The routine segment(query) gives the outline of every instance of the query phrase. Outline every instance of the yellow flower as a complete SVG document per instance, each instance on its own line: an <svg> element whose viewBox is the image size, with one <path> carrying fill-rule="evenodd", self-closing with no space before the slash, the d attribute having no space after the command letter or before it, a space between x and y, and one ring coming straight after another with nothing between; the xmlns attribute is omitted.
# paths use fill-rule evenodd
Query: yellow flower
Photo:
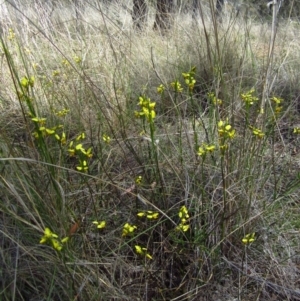
<svg viewBox="0 0 300 301"><path fill-rule="evenodd" d="M58 240L58 235L57 235L50 230L49 228L45 228L43 237L41 238L40 243L41 244L50 243L55 250L60 251L62 250L62 243L64 243L68 241L68 239L67 237L65 238L61 241Z"/></svg>
<svg viewBox="0 0 300 301"><path fill-rule="evenodd" d="M80 162L79 161L80 165L76 166L76 168L78 171L87 172L88 170L88 168L86 160L81 161Z"/></svg>
<svg viewBox="0 0 300 301"><path fill-rule="evenodd" d="M123 237L133 234L134 232L137 228L135 225L131 225L128 223L127 223L123 226L122 237Z"/></svg>
<svg viewBox="0 0 300 301"><path fill-rule="evenodd" d="M69 61L67 59L63 59L62 62L63 65L68 66L70 65Z"/></svg>
<svg viewBox="0 0 300 301"><path fill-rule="evenodd" d="M218 123L218 128L222 128L224 125L224 121L220 120Z"/></svg>
<svg viewBox="0 0 300 301"><path fill-rule="evenodd" d="M177 231L181 231L186 232L189 230L190 226L191 225L185 225L187 224L180 223L176 228Z"/></svg>
<svg viewBox="0 0 300 301"><path fill-rule="evenodd" d="M35 80L34 76L31 76L29 79L29 84L32 88L34 86Z"/></svg>
<svg viewBox="0 0 300 301"><path fill-rule="evenodd" d="M90 158L93 156L92 151L92 147L88 148L90 149L85 150L82 143L80 143L75 146L73 141L71 141L69 145L68 151L70 156L74 156L79 153L80 154L83 154L86 158ZM86 161L82 161L82 166L86 166L87 164L87 162ZM65 135L61 138L63 142L65 139ZM79 157L83 159L82 156L82 155ZM55 138L58 139L58 137ZM85 168L86 170L88 169L86 168ZM77 169L79 170L78 167Z"/></svg>
<svg viewBox="0 0 300 301"><path fill-rule="evenodd" d="M279 97L275 97L275 96L270 99L277 105L281 104L283 101L283 99Z"/></svg>
<svg viewBox="0 0 300 301"><path fill-rule="evenodd" d="M78 141L84 139L85 139L86 136L84 132L83 132L77 136L75 140Z"/></svg>
<svg viewBox="0 0 300 301"><path fill-rule="evenodd" d="M88 157L86 158L91 158L93 156L92 151L92 147L90 147L85 153L85 155Z"/></svg>
<svg viewBox="0 0 300 301"><path fill-rule="evenodd" d="M56 239L52 239L51 241L52 245L55 250L60 251L62 250L62 244Z"/></svg>
<svg viewBox="0 0 300 301"><path fill-rule="evenodd" d="M207 95L211 102L215 105L222 105L223 101L221 99L217 98L213 92L209 92Z"/></svg>
<svg viewBox="0 0 300 301"><path fill-rule="evenodd" d="M182 206L179 211L178 215L181 221L179 225L176 228L177 231L181 231L185 232L189 230L190 226L191 225L187 224L189 218L189 214L187 209L186 206Z"/></svg>
<svg viewBox="0 0 300 301"><path fill-rule="evenodd" d="M180 93L184 90L183 89L179 81L177 80L171 83L171 87L173 88L175 92Z"/></svg>
<svg viewBox="0 0 300 301"><path fill-rule="evenodd" d="M283 106L276 105L275 109L275 113L276 115L280 114L283 108Z"/></svg>
<svg viewBox="0 0 300 301"><path fill-rule="evenodd" d="M45 128L45 130L46 134L51 135L55 134L55 130L47 128Z"/></svg>
<svg viewBox="0 0 300 301"><path fill-rule="evenodd" d="M213 152L215 150L216 146L212 144L209 145L204 143L203 142L202 146L200 146L197 153L199 157L200 156L205 157L206 153L209 152Z"/></svg>
<svg viewBox="0 0 300 301"><path fill-rule="evenodd" d="M22 86L27 89L29 88L29 86L33 87L34 85L35 79L32 75L30 78L27 78L26 76L22 78L21 78L20 82L21 86Z"/></svg>
<svg viewBox="0 0 300 301"><path fill-rule="evenodd" d="M149 102L148 105L149 109L152 110L153 110L156 104L155 102Z"/></svg>
<svg viewBox="0 0 300 301"><path fill-rule="evenodd" d="M85 151L82 144L78 144L75 146L75 150Z"/></svg>
<svg viewBox="0 0 300 301"><path fill-rule="evenodd" d="M108 144L110 143L111 139L108 135L104 134L102 137L103 141Z"/></svg>
<svg viewBox="0 0 300 301"><path fill-rule="evenodd" d="M241 94L241 97L244 102L248 105L252 105L256 102L259 101L257 100L259 99L252 94L256 91L253 89L252 89L247 92L243 94Z"/></svg>
<svg viewBox="0 0 300 301"><path fill-rule="evenodd" d="M247 245L255 241L256 239L256 233L254 232L252 233L246 234L244 238L242 240L243 244Z"/></svg>
<svg viewBox="0 0 300 301"><path fill-rule="evenodd" d="M142 176L138 176L137 178L136 176L135 183L138 185L140 185L142 181Z"/></svg>
<svg viewBox="0 0 300 301"><path fill-rule="evenodd" d="M165 90L165 88L163 84L162 84L158 86L157 89L157 93L162 94L163 94L163 93Z"/></svg>
<svg viewBox="0 0 300 301"><path fill-rule="evenodd" d="M195 86L196 81L197 80L193 79L189 81L188 86L190 91L192 91L194 88L194 84Z"/></svg>
<svg viewBox="0 0 300 301"><path fill-rule="evenodd" d="M196 82L195 78L194 80L194 76L195 72L193 71L191 71L187 73L182 73L182 75L184 79L186 84L189 88L190 91L192 91Z"/></svg>
<svg viewBox="0 0 300 301"><path fill-rule="evenodd" d="M189 214L187 209L186 206L182 206L179 211L178 215L180 219L184 218L187 219L189 218Z"/></svg>
<svg viewBox="0 0 300 301"><path fill-rule="evenodd" d="M198 152L197 151L198 156L204 156L206 153L205 149L203 147L199 147Z"/></svg>
<svg viewBox="0 0 300 301"><path fill-rule="evenodd" d="M152 256L147 252L147 248L142 247L138 245L135 245L135 249L136 253L140 255L145 256L150 259L152 259Z"/></svg>
<svg viewBox="0 0 300 301"><path fill-rule="evenodd" d="M61 242L61 243L65 243L69 241L69 237L66 237L62 239Z"/></svg>
<svg viewBox="0 0 300 301"><path fill-rule="evenodd" d="M70 110L65 108L64 109L56 112L54 110L54 114L59 117L63 117L67 115L68 114Z"/></svg>
<svg viewBox="0 0 300 301"><path fill-rule="evenodd" d="M220 145L219 147L221 151L224 151L228 149L228 145L226 144L222 144L224 145Z"/></svg>
<svg viewBox="0 0 300 301"><path fill-rule="evenodd" d="M59 237L48 228L45 228L43 237L41 238L40 243L41 244L45 243L50 240L54 239L52 238L57 238Z"/></svg>
<svg viewBox="0 0 300 301"><path fill-rule="evenodd" d="M144 217L144 216L148 219L157 219L159 217L159 213L158 212L148 211L143 211L145 212L141 212L137 213L137 216L140 217Z"/></svg>
<svg viewBox="0 0 300 301"><path fill-rule="evenodd" d="M68 150L70 157L74 157L75 155L75 149L73 148L69 148Z"/></svg>
<svg viewBox="0 0 300 301"><path fill-rule="evenodd" d="M156 104L155 102L151 102L151 100L150 99L143 96L140 96L138 105L141 107L141 111L137 112L136 110L134 113L136 117L140 117L144 116L148 121L148 122L152 122L155 117L156 117L156 113L154 109Z"/></svg>
<svg viewBox="0 0 300 301"><path fill-rule="evenodd" d="M141 106L141 107L146 105L147 103L147 101L145 97L141 96L137 99L139 99L138 105Z"/></svg>
<svg viewBox="0 0 300 301"><path fill-rule="evenodd" d="M232 125L226 124L228 125L224 125L226 126L224 127L226 131L230 131L232 127L230 126Z"/></svg>
<svg viewBox="0 0 300 301"><path fill-rule="evenodd" d="M215 145L211 144L212 145L205 145L205 150L208 152L213 152L215 149L216 148Z"/></svg>
<svg viewBox="0 0 300 301"><path fill-rule="evenodd" d="M92 221L94 222L92 223L96 225L98 229L102 229L106 227L106 221L102 221L100 222L96 221Z"/></svg>
<svg viewBox="0 0 300 301"><path fill-rule="evenodd" d="M225 122L221 120L218 123L218 132L220 137L232 139L235 137L235 131L229 123L228 125L228 121Z"/></svg>
<svg viewBox="0 0 300 301"><path fill-rule="evenodd" d="M55 70L52 72L52 76L55 77L59 75L60 75L60 71L59 70Z"/></svg>
<svg viewBox="0 0 300 301"><path fill-rule="evenodd" d="M45 124L46 120L46 118L41 118L35 117L31 119L32 121L41 125Z"/></svg>
<svg viewBox="0 0 300 301"><path fill-rule="evenodd" d="M142 254L143 253L143 249L147 250L146 249L146 248L141 249L143 248L137 245L135 247L136 251L138 254Z"/></svg>
<svg viewBox="0 0 300 301"><path fill-rule="evenodd" d="M15 38L15 34L13 30L14 29L9 28L7 38L9 40L13 40Z"/></svg>
<svg viewBox="0 0 300 301"><path fill-rule="evenodd" d="M149 121L153 120L156 116L156 114L154 110L150 110L150 109L146 107L142 107L142 111L140 112L140 116L145 116L148 121Z"/></svg>
<svg viewBox="0 0 300 301"><path fill-rule="evenodd" d="M40 137L40 133L36 131L35 130L32 134L32 136L36 139L38 139Z"/></svg>
<svg viewBox="0 0 300 301"><path fill-rule="evenodd" d="M232 130L227 132L228 138L233 139L235 136L235 130Z"/></svg>
<svg viewBox="0 0 300 301"><path fill-rule="evenodd" d="M61 145L65 145L66 143L66 136L65 132L62 132L61 138L58 134L55 134L55 138L59 141L60 141Z"/></svg>
<svg viewBox="0 0 300 301"><path fill-rule="evenodd" d="M73 57L73 58L76 63L78 64L82 61L81 58L76 55Z"/></svg>
<svg viewBox="0 0 300 301"><path fill-rule="evenodd" d="M252 133L256 136L261 139L262 138L263 138L265 134L259 129L257 128L251 127L249 128L252 128Z"/></svg>
<svg viewBox="0 0 300 301"><path fill-rule="evenodd" d="M296 134L300 134L300 128L298 127L297 127L293 129L293 133Z"/></svg>
<svg viewBox="0 0 300 301"><path fill-rule="evenodd" d="M157 212L147 211L147 213L146 217L149 219L157 219L159 215L159 213Z"/></svg>
<svg viewBox="0 0 300 301"><path fill-rule="evenodd" d="M39 67L40 66L36 63L32 63L32 66L34 70L37 70Z"/></svg>
<svg viewBox="0 0 300 301"><path fill-rule="evenodd" d="M186 73L182 73L183 79L184 77L185 82L188 86L190 91L192 91L196 82L195 78L194 78L196 70L196 67L192 67L190 71Z"/></svg>

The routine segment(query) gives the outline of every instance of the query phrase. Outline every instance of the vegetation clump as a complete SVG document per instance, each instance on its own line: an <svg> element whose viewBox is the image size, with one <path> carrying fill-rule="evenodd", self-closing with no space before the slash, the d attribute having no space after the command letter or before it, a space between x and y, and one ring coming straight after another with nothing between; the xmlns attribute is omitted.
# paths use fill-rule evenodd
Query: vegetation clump
<svg viewBox="0 0 300 301"><path fill-rule="evenodd" d="M115 3L88 6L83 11L76 10L76 19L65 20L55 21L56 7L48 14L45 6L39 10L48 16L40 19L28 8L19 16L22 27L8 21L1 37L2 77L0 136L0 290L4 300L194 300L227 298L241 300L295 300L300 296L297 289L299 250L299 201L300 175L298 169L299 158L297 144L300 131L298 72L299 52L291 50L300 46L292 37L298 25L292 24L266 28L254 19L240 18L224 12L221 21L204 3L200 25L189 15L178 13L172 22L170 14L164 32L154 31L147 26L146 17L139 31L126 14L128 8ZM289 34L284 31L284 26L290 26ZM291 37L290 44L285 41L287 34ZM136 6L141 11L148 11Z"/></svg>

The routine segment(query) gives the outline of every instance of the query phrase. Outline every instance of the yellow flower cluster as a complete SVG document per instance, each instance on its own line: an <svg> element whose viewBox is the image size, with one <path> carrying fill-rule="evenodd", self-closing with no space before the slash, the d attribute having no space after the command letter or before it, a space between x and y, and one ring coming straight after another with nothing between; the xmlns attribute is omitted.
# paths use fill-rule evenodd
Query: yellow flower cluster
<svg viewBox="0 0 300 301"><path fill-rule="evenodd" d="M185 81L186 85L187 85L190 92L193 91L196 81L194 77L195 75L196 68L194 66L190 71L186 73L182 73L182 75Z"/></svg>
<svg viewBox="0 0 300 301"><path fill-rule="evenodd" d="M137 213L137 216L140 217L146 217L148 219L157 219L159 217L159 213L158 212L148 211L145 211Z"/></svg>
<svg viewBox="0 0 300 301"><path fill-rule="evenodd" d="M60 71L59 70L55 70L52 72L52 76L55 77L56 77L60 75Z"/></svg>
<svg viewBox="0 0 300 301"><path fill-rule="evenodd" d="M256 240L256 233L254 232L252 233L246 234L242 240L242 243L246 245L248 245Z"/></svg>
<svg viewBox="0 0 300 301"><path fill-rule="evenodd" d="M154 109L156 104L155 102L151 102L150 98L146 98L145 96L140 96L138 105L141 107L140 111L135 111L135 116L139 118L140 117L144 117L147 121L151 123L155 119L156 115L156 113Z"/></svg>
<svg viewBox="0 0 300 301"><path fill-rule="evenodd" d="M246 105L250 106L257 102L258 100L258 98L257 97L253 95L255 91L256 90L252 89L247 92L243 94L242 92L241 96L242 100L246 103Z"/></svg>
<svg viewBox="0 0 300 301"><path fill-rule="evenodd" d="M40 244L50 243L55 250L60 251L62 250L63 246L63 244L67 242L69 239L69 237L66 237L61 240L58 239L58 235L52 232L49 228L45 228L44 233L40 241Z"/></svg>
<svg viewBox="0 0 300 301"><path fill-rule="evenodd" d="M178 215L180 219L180 223L176 228L176 230L185 232L189 230L190 226L188 223L189 215L188 211L186 207L187 206L182 206L179 211Z"/></svg>
<svg viewBox="0 0 300 301"><path fill-rule="evenodd" d="M71 111L68 109L64 108L63 110L57 111L53 110L53 112L56 116L60 117L64 117Z"/></svg>
<svg viewBox="0 0 300 301"><path fill-rule="evenodd" d="M293 133L296 134L300 134L300 128L299 127L295 127L293 130Z"/></svg>
<svg viewBox="0 0 300 301"><path fill-rule="evenodd" d="M233 127L228 123L228 121L223 122L225 121L220 120L218 123L218 131L219 137L221 137L225 139L233 139L235 136L235 130L231 128Z"/></svg>
<svg viewBox="0 0 300 301"><path fill-rule="evenodd" d="M147 252L147 248L142 247L138 245L135 245L135 249L136 253L142 256L144 256L150 259L152 259L152 256Z"/></svg>
<svg viewBox="0 0 300 301"><path fill-rule="evenodd" d="M199 148L197 154L199 155L197 156L205 157L207 153L209 153L215 151L216 147L215 145L211 144L207 144L203 143Z"/></svg>
<svg viewBox="0 0 300 301"><path fill-rule="evenodd" d="M219 148L221 152L222 155L224 155L226 150L228 149L228 144L225 142L229 139L233 139L235 136L235 131L232 127L228 122L228 120L224 121L220 120L217 125L218 126L219 142Z"/></svg>
<svg viewBox="0 0 300 301"><path fill-rule="evenodd" d="M183 89L179 81L177 80L176 80L170 84L172 88L173 88L176 93L180 93L184 90Z"/></svg>
<svg viewBox="0 0 300 301"><path fill-rule="evenodd" d="M82 60L79 56L75 55L74 54L73 59L75 62L76 63L78 64L81 63Z"/></svg>
<svg viewBox="0 0 300 301"><path fill-rule="evenodd" d="M31 119L35 127L35 131L33 132L33 136L40 147L44 145L46 141L44 138L47 136L53 136L60 144L60 146L67 144L67 136L63 129L63 125L58 125L54 127L47 127L46 124L47 119L45 118L38 117L32 104L31 103L31 99L29 95L29 88L34 86L35 80L33 76L29 77L25 77L21 78L19 82L23 90L17 93L21 100L25 100L29 110L28 115ZM75 140L70 142L68 148L68 152L70 156L78 156L79 161L79 165L75 166L77 170L83 172L87 172L88 170L87 160L92 157L92 148L85 149L79 141L85 138L85 134L81 133ZM64 109L56 112L53 108L52 112L59 117L63 117L69 113L69 109Z"/></svg>
<svg viewBox="0 0 300 301"><path fill-rule="evenodd" d="M208 93L207 95L209 99L214 105L218 106L222 105L223 101L221 99L217 98L215 94L212 92Z"/></svg>
<svg viewBox="0 0 300 301"><path fill-rule="evenodd" d="M254 127L250 126L250 128L252 131L253 135L259 138L260 139L261 139L266 135L262 132L263 131L259 129Z"/></svg>
<svg viewBox="0 0 300 301"><path fill-rule="evenodd" d="M77 166L76 167L77 170L83 172L87 172L88 170L87 160L92 157L92 147L91 147L87 149L84 148L82 143L77 143L79 142L84 139L85 139L85 133L82 133L76 137L75 142L73 141L70 142L68 150L69 154L71 157L78 156L79 160L79 165Z"/></svg>
<svg viewBox="0 0 300 301"><path fill-rule="evenodd" d="M102 137L103 141L108 144L110 143L111 139L108 135L104 134Z"/></svg>
<svg viewBox="0 0 300 301"><path fill-rule="evenodd" d="M102 229L105 228L106 224L106 221L102 221L98 222L99 221L94 221L92 222L98 229Z"/></svg>
<svg viewBox="0 0 300 301"><path fill-rule="evenodd" d="M143 178L142 180L142 176L138 176L135 178L135 182L137 185L141 185Z"/></svg>
<svg viewBox="0 0 300 301"><path fill-rule="evenodd" d="M35 130L33 133L33 137L38 140L39 139L43 137L53 135L56 139L62 145L66 144L66 136L65 132L57 131L62 129L64 125L60 125L50 128L49 128L45 126L46 122L46 118L41 118L37 116L36 116L35 112L27 101L27 103L30 109L31 108L29 113L27 114L31 117L31 121L35 124ZM26 76L20 79L20 81L21 86L28 92L24 94L28 94L29 87L33 87L35 82L35 78L33 76L29 77L29 78ZM60 117L62 117L66 115L69 111L68 109L63 109L63 110L56 112L53 109L53 113ZM30 102L31 100L28 96L24 95L23 92L18 92L20 98Z"/></svg>
<svg viewBox="0 0 300 301"><path fill-rule="evenodd" d="M56 131L54 135L56 139L56 140L60 142L62 146L66 144L66 133L64 132L62 132L60 136ZM59 111L52 110L54 111L53 112L56 116L61 117L65 117L70 111L71 110L65 108ZM62 125L58 127L60 128L64 127L62 126Z"/></svg>
<svg viewBox="0 0 300 301"><path fill-rule="evenodd" d="M22 87L22 91L17 91L17 94L20 100L28 102L27 103L27 104L31 102L32 100L29 95L29 88L34 86L35 82L35 80L34 76L30 76L29 79L26 75L25 77L22 77L19 82L21 87ZM31 115L33 112L33 110L31 110Z"/></svg>
<svg viewBox="0 0 300 301"><path fill-rule="evenodd" d="M62 128L64 126L60 125L56 126L57 127L48 128L45 126L46 122L46 118L40 118L36 116L30 119L35 123L36 130L33 132L33 136L35 139L39 139L39 138L51 135L54 135L57 140L59 140L63 145L65 142L65 133L62 133L62 137L58 137L60 136L56 133L57 130Z"/></svg>
<svg viewBox="0 0 300 301"><path fill-rule="evenodd" d="M62 61L61 61L63 65L67 67L68 66L70 66L70 62L66 59L62 59Z"/></svg>
<svg viewBox="0 0 300 301"><path fill-rule="evenodd" d="M63 133L62 131L61 136L57 133L54 134L56 135L54 135L57 141L58 141L62 144L60 145L65 145L66 143L66 135L64 131Z"/></svg>
<svg viewBox="0 0 300 301"><path fill-rule="evenodd" d="M137 228L135 225L131 225L128 223L127 223L123 226L122 237L123 237L127 236L132 235Z"/></svg>
<svg viewBox="0 0 300 301"><path fill-rule="evenodd" d="M274 111L275 115L276 116L277 116L281 113L283 108L282 104L283 100L282 98L276 97L275 96L271 98L271 99L275 105Z"/></svg>
<svg viewBox="0 0 300 301"><path fill-rule="evenodd" d="M34 76L29 77L29 78L25 76L26 77L21 78L20 82L21 86L25 88L25 89L29 89L29 87L33 87L35 82L35 80Z"/></svg>
<svg viewBox="0 0 300 301"><path fill-rule="evenodd" d="M13 29L9 28L8 31L7 39L9 40L13 40L15 37L15 33Z"/></svg>
<svg viewBox="0 0 300 301"><path fill-rule="evenodd" d="M45 124L46 120L46 118L43 118L33 117L31 120L36 123L42 126L43 125Z"/></svg>
<svg viewBox="0 0 300 301"><path fill-rule="evenodd" d="M162 84L160 84L157 88L157 93L159 94L163 94L165 90L165 86Z"/></svg>

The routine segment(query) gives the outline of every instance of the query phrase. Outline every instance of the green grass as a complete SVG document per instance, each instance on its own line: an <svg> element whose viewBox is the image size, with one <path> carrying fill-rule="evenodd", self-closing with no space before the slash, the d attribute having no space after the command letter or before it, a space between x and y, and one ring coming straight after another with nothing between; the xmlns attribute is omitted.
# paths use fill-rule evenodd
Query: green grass
<svg viewBox="0 0 300 301"><path fill-rule="evenodd" d="M29 7L18 12L10 5L1 38L1 49L0 190L0 300L232 300L292 300L300 295L297 286L299 267L299 162L297 130L300 126L299 111L299 43L297 37L299 24L283 21L274 35L276 29L269 24L257 24L254 18L234 18L226 11L221 23L212 21L210 10L204 4L204 20L195 25L189 15L177 14L171 31L162 34L152 30L153 8L149 14L149 27L142 32L132 30L130 12L120 3L111 4L108 10L103 7L88 5L77 21L61 1L53 12L41 18ZM63 12L57 20L59 9Z"/></svg>

